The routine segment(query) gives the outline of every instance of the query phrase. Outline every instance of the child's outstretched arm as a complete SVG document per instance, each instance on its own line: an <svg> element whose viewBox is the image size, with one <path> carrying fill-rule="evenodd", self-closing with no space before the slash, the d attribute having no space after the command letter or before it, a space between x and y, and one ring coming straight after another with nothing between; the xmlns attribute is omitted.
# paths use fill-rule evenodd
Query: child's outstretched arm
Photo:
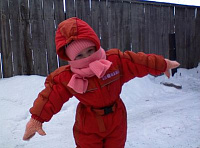
<svg viewBox="0 0 200 148"><path fill-rule="evenodd" d="M169 79L170 77L170 69L178 68L177 67L181 64L176 61L172 61L168 59L165 59L166 63L167 63L167 67L165 72L164 73Z"/></svg>
<svg viewBox="0 0 200 148"><path fill-rule="evenodd" d="M169 75L170 77L169 70L177 67L180 65L179 63L175 61L171 61L162 57L162 56L154 54L146 54L142 52L134 53L136 52L129 51L121 52L120 50L116 49L112 49L107 52L107 54L108 58L112 61L114 57L118 57L120 65L122 72L122 83L124 83L134 78L135 77L143 77L149 74L156 76L160 75L164 73L169 77ZM109 56L112 55L114 56Z"/></svg>
<svg viewBox="0 0 200 148"><path fill-rule="evenodd" d="M34 102L33 107L31 107L30 112L32 115L30 121L27 123L25 133L23 139L24 140L28 140L34 136L37 131L40 135L46 135L42 128L42 123L44 122L48 122L52 117L52 116L60 111L64 103L68 101L72 96L72 94L66 89L65 84L66 79L68 76L65 71L54 72L48 76L45 82L45 89L42 90L39 94L37 98Z"/></svg>

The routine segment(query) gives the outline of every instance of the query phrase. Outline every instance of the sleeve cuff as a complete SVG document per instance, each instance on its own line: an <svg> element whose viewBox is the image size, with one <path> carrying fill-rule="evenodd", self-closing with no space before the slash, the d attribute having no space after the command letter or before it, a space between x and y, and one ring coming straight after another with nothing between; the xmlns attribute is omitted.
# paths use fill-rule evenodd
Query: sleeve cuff
<svg viewBox="0 0 200 148"><path fill-rule="evenodd" d="M42 123L44 123L44 120L39 117L35 115L33 115L30 117Z"/></svg>

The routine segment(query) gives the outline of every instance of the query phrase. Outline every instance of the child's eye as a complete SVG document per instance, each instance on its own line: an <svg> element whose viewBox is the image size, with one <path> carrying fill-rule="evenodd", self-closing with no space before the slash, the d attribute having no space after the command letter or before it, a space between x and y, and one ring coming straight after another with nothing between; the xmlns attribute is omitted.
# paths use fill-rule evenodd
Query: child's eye
<svg viewBox="0 0 200 148"><path fill-rule="evenodd" d="M76 56L76 58L80 58L84 55L80 54Z"/></svg>
<svg viewBox="0 0 200 148"><path fill-rule="evenodd" d="M90 49L89 48L88 53L94 52L94 49Z"/></svg>
<svg viewBox="0 0 200 148"><path fill-rule="evenodd" d="M92 49L89 49L88 51L89 53L92 52Z"/></svg>

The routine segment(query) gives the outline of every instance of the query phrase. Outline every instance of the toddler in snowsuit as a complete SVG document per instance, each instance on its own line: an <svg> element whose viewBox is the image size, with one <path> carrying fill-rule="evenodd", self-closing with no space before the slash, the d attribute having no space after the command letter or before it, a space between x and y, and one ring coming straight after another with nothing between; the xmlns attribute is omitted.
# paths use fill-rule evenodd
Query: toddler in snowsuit
<svg viewBox="0 0 200 148"><path fill-rule="evenodd" d="M61 59L68 61L69 65L63 66L54 71L46 78L45 85L45 89L40 92L30 111L32 115L30 120L27 124L23 140L29 140L37 132L41 135L46 135L42 128L43 122L47 122L51 119L53 115L59 112L64 103L74 96L80 101L77 107L75 123L73 128L73 132L76 144L78 148L123 148L125 144L127 132L127 116L124 104L120 97L120 95L123 84L136 77L143 77L149 74L154 75L160 75L164 72L169 78L169 70L179 66L178 62L165 59L161 56L153 54L136 53L129 51L124 52L124 53L117 49L111 49L105 52L100 45L100 41L93 29L85 22L78 18L74 17L66 20L60 23L57 30L55 39L56 45L56 52Z"/></svg>

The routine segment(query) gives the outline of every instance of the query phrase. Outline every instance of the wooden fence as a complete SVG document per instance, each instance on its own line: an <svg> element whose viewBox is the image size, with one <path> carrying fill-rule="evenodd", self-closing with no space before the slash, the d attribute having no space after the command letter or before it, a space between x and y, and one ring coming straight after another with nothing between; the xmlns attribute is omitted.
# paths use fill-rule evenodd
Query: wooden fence
<svg viewBox="0 0 200 148"><path fill-rule="evenodd" d="M176 53L177 60L181 63L181 67L188 68L194 68L200 61L200 8L196 7L167 4L147 2L143 2L132 0L65 0L65 7L63 4L63 0L0 0L0 45L1 64L0 77L3 78L19 75L41 75L45 76L56 69L56 68L67 63L57 58L54 40L56 27L59 23L69 17L76 16L82 19L92 26L101 40L102 47L106 50L110 48L118 48L123 51L127 50L131 50L135 52L142 51L146 53L153 53L160 54L167 58L170 58L169 53Z"/></svg>

